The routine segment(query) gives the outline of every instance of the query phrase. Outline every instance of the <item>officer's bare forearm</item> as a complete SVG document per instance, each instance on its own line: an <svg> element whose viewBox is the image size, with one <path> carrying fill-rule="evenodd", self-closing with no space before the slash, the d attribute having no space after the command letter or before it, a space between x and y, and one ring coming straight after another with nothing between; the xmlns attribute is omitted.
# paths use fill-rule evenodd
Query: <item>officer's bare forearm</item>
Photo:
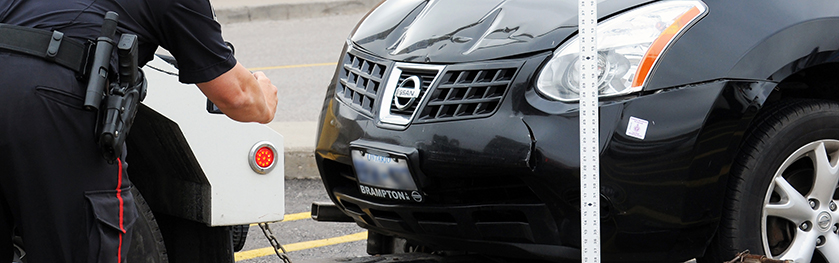
<svg viewBox="0 0 839 263"><path fill-rule="evenodd" d="M259 72L252 74L238 62L234 68L218 77L208 82L196 84L208 98L219 107L219 109L232 119L244 122L252 122L269 123L273 118L275 113L277 101L277 89L263 73Z"/></svg>

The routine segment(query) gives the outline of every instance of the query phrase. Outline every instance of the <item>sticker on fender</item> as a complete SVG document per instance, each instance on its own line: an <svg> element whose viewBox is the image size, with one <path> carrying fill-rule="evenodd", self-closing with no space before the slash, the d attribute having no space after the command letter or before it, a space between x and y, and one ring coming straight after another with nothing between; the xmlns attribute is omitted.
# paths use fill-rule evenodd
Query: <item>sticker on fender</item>
<svg viewBox="0 0 839 263"><path fill-rule="evenodd" d="M627 126L626 135L642 140L644 140L648 129L649 121L632 116L631 115Z"/></svg>

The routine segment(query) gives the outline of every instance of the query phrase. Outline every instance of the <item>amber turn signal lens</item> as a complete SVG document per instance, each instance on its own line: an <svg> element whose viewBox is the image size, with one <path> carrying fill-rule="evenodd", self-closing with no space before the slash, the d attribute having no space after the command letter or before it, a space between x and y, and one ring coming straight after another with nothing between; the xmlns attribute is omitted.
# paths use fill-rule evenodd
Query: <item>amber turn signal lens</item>
<svg viewBox="0 0 839 263"><path fill-rule="evenodd" d="M633 81L631 87L641 87L645 82L655 62L666 48L672 41L676 35L702 13L697 7L693 7L681 16L667 28L662 33L653 43L642 59L641 63L637 69L634 80Z"/></svg>

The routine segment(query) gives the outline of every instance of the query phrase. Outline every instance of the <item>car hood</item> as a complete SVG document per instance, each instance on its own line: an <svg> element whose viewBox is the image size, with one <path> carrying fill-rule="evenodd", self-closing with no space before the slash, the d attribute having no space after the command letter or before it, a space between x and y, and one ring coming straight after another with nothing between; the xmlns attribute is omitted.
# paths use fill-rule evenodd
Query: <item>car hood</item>
<svg viewBox="0 0 839 263"><path fill-rule="evenodd" d="M564 40L576 32L578 0L392 0L385 1L367 15L356 28L350 38L356 47L383 58L399 61L429 63L450 63L487 60L512 56L528 53L555 49ZM598 0L598 15L601 19L626 9L651 1L647 0Z"/></svg>

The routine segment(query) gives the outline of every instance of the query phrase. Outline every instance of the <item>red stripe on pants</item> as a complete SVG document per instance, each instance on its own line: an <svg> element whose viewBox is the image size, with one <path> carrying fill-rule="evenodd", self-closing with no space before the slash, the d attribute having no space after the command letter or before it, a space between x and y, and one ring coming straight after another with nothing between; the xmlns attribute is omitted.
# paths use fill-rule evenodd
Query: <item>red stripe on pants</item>
<svg viewBox="0 0 839 263"><path fill-rule="evenodd" d="M121 231L119 234L119 242L117 258L117 262L120 263L122 262L121 257L121 253L123 240L123 233L125 232L124 225L124 201L121 195L122 177L123 168L121 159L117 157L117 161L119 165L118 181L117 190L116 188L117 193L117 197L119 201L120 206L119 207L119 226Z"/></svg>

